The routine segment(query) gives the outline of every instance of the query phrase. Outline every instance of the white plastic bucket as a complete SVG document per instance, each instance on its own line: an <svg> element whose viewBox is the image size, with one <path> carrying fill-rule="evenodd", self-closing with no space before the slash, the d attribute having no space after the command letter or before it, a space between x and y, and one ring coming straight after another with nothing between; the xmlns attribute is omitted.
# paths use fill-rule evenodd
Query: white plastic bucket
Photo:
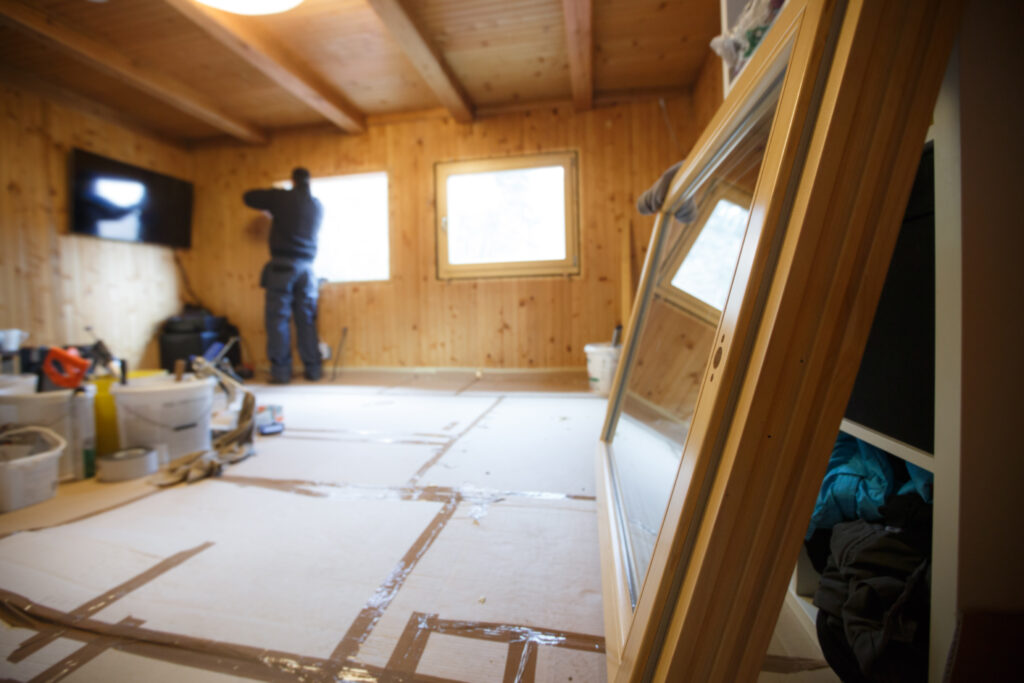
<svg viewBox="0 0 1024 683"><path fill-rule="evenodd" d="M38 377L33 374L24 374L18 375L2 374L0 377L0 395L25 394L35 393Z"/></svg>
<svg viewBox="0 0 1024 683"><path fill-rule="evenodd" d="M609 394L617 365L621 351L621 346L614 346L610 343L595 343L585 345L584 349L587 356L587 369L591 390L603 396L607 396Z"/></svg>
<svg viewBox="0 0 1024 683"><path fill-rule="evenodd" d="M95 386L86 386L82 392L75 393L71 390L62 390L37 393L22 393L0 394L0 424L13 424L23 426L39 426L51 429L60 435L67 443L59 464L59 479L63 481L81 479L91 473L95 454L95 425L93 407L96 391Z"/></svg>
<svg viewBox="0 0 1024 683"><path fill-rule="evenodd" d="M44 501L52 497L56 491L58 480L58 463L67 443L60 435L49 429L34 426L10 430L5 434L9 435L21 432L39 432L53 446L49 450L25 456L18 450L23 447L15 446L0 446L0 512L6 512Z"/></svg>
<svg viewBox="0 0 1024 683"><path fill-rule="evenodd" d="M126 385L115 385L111 387L116 406L119 440L122 448L152 448L160 454L160 465L165 464L176 457L197 451L209 449L211 444L210 423L215 382L212 378L198 379L189 377L179 383L168 377L162 381L131 382Z"/></svg>

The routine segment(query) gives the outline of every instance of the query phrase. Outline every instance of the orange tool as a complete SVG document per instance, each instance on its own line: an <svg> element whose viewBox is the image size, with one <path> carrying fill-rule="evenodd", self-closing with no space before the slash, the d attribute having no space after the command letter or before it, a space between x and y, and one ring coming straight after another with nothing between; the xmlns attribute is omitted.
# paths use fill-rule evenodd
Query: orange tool
<svg viewBox="0 0 1024 683"><path fill-rule="evenodd" d="M81 357L76 349L65 350L58 347L51 347L43 361L43 370L52 383L58 387L73 389L80 385L91 365L91 361Z"/></svg>

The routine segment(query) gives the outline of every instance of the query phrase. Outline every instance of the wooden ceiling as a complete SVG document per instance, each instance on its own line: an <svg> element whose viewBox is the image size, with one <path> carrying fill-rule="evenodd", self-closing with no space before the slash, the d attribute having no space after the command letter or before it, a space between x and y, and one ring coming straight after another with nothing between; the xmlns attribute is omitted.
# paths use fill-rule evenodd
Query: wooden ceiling
<svg viewBox="0 0 1024 683"><path fill-rule="evenodd" d="M0 80L35 86L81 100L175 140L192 141L227 135L247 142L260 143L271 130L327 123L355 135L377 120L408 113L442 111L464 123L483 113L535 103L571 100L578 110L610 98L687 90L694 82L719 26L718 0L307 0L289 12L252 18L214 10L187 0L0 0Z"/></svg>

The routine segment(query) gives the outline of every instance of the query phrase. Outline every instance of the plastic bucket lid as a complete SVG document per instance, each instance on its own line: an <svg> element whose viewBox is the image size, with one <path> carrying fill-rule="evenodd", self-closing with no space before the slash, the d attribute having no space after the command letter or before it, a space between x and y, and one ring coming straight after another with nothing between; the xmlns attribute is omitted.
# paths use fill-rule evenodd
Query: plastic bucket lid
<svg viewBox="0 0 1024 683"><path fill-rule="evenodd" d="M36 405L55 404L68 401L76 392L70 388L51 391L26 393L4 393L0 390L0 404L17 404L21 405L30 404ZM86 383L76 397L94 397L97 391L96 387Z"/></svg>
<svg viewBox="0 0 1024 683"><path fill-rule="evenodd" d="M212 378L205 378L199 379L192 377L187 377L180 382L174 381L173 377L169 375L149 378L137 383L131 382L125 385L115 384L110 387L111 394L132 395L143 397L148 394L159 393L168 397L173 397L177 394L185 395L202 393L208 387L213 386L216 381Z"/></svg>
<svg viewBox="0 0 1024 683"><path fill-rule="evenodd" d="M22 374L20 375L0 375L0 395L18 395L35 393L35 391L38 379L36 375L30 374Z"/></svg>
<svg viewBox="0 0 1024 683"><path fill-rule="evenodd" d="M604 342L602 343L597 343L585 344L584 349L585 353L599 355L618 355L621 351L622 346L614 346L609 342Z"/></svg>

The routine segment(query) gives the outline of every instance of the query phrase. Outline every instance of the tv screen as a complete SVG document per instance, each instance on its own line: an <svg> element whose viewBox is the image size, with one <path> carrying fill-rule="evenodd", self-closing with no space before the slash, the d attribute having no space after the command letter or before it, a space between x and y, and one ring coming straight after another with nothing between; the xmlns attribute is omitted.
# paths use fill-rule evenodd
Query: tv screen
<svg viewBox="0 0 1024 683"><path fill-rule="evenodd" d="M166 175L110 159L75 148L71 156L71 232L116 240L142 242L186 248L191 246L191 223L193 192L193 184Z"/></svg>

